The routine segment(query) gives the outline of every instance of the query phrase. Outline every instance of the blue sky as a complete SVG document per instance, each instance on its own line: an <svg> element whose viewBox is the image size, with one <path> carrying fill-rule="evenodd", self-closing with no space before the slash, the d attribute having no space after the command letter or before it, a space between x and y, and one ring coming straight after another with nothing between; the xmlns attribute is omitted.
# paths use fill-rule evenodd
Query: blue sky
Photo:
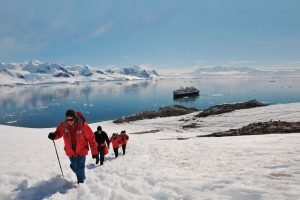
<svg viewBox="0 0 300 200"><path fill-rule="evenodd" d="M214 65L231 66L272 67L300 67L300 0L294 0L153 0L149 1L137 0L58 0L45 1L39 0L0 0L0 62L20 62L35 59L45 62L53 62L71 64L86 64L94 66L116 65L125 66L136 64L146 64L154 67L177 68L189 66L210 66Z"/></svg>

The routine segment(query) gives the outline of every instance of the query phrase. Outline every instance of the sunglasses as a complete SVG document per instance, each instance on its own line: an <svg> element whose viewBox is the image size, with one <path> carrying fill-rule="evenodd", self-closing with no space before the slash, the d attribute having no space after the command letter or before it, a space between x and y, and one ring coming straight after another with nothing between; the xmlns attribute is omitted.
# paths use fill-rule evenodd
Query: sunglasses
<svg viewBox="0 0 300 200"><path fill-rule="evenodd" d="M66 118L66 121L74 121L76 119L72 118Z"/></svg>

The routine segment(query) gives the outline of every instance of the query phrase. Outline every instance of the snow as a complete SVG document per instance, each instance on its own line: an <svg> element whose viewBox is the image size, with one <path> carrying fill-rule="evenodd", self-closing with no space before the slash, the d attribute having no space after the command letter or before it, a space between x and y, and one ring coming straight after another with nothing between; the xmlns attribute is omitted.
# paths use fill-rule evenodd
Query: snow
<svg viewBox="0 0 300 200"><path fill-rule="evenodd" d="M245 67L225 67L221 66L203 67L186 67L179 69L160 69L160 73L158 73L154 70L149 70L147 65L135 65L128 67L106 66L101 69L98 67L93 67L86 65L72 65L52 63L45 63L36 60L19 63L0 63L0 85L30 84L53 83L71 83L110 80L111 81L136 80L155 79L153 80L168 78L263 78L286 77L300 78L300 69L265 69L259 68L257 69Z"/></svg>
<svg viewBox="0 0 300 200"><path fill-rule="evenodd" d="M154 70L149 70L143 65L137 65L130 67L125 68L121 67L115 67L112 69L108 69L106 70L86 65L69 65L53 63L45 63L35 60L27 62L19 63L0 63L0 85L28 84L45 83L57 83L62 82L71 83L91 81L112 80L134 80L155 79L159 79L160 77L158 73Z"/></svg>
<svg viewBox="0 0 300 200"><path fill-rule="evenodd" d="M115 159L111 148L103 166L95 166L90 154L87 156L86 167L86 182L77 186L75 182L75 176L69 167L69 161L63 150L63 139L55 141L65 177L60 177L60 171L52 141L47 138L47 134L55 128L35 129L0 125L0 138L2 142L0 149L1 167L0 182L0 199L20 199L24 200L45 199L73 199L203 199L270 199L300 199L300 134L278 134L251 136L212 138L199 138L195 136L233 128L237 128L252 122L275 120L297 121L300 117L300 103L275 105L250 109L240 110L229 113L198 119L193 118L194 113L184 116L152 119L116 125L109 121L90 124L94 131L99 124L110 135L125 129L129 133L129 140L126 154ZM181 126L194 120L199 120L201 128L184 130ZM144 134L130 134L136 132L154 130L159 128L160 132ZM177 140L176 137L188 137L188 140Z"/></svg>
<svg viewBox="0 0 300 200"><path fill-rule="evenodd" d="M161 76L162 75L167 77L180 78L234 78L261 78L284 77L288 77L299 78L300 76L300 70L298 69L264 69L260 68L254 69L256 68L240 67L230 67L214 66L212 67L198 67L195 69L187 69L179 71L176 72L176 73L168 71L162 70Z"/></svg>

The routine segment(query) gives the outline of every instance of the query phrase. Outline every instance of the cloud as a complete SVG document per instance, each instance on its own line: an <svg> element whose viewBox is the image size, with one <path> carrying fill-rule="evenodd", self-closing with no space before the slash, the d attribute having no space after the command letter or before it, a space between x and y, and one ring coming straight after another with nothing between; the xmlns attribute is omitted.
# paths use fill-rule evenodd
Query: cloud
<svg viewBox="0 0 300 200"><path fill-rule="evenodd" d="M32 49L30 44L26 44L17 40L16 38L9 36L3 36L0 40L0 56L6 56L12 54L19 54L23 52L30 52L34 50ZM35 50L37 47L38 46L35 46Z"/></svg>
<svg viewBox="0 0 300 200"><path fill-rule="evenodd" d="M194 71L198 68L194 66L184 66L186 67L176 68L171 68L159 67L161 68L157 67L156 69L158 72L159 73L163 76L181 76L183 74L187 73L191 73L196 72Z"/></svg>
<svg viewBox="0 0 300 200"><path fill-rule="evenodd" d="M299 69L300 67L300 60L294 60L296 61L292 61L284 63L280 63L271 65L266 65L262 67L266 68L277 69L283 69L281 68L288 69Z"/></svg>
<svg viewBox="0 0 300 200"><path fill-rule="evenodd" d="M246 60L234 60L232 61L226 62L218 65L221 65L219 66L230 67L243 67L247 66L249 67L253 66L254 62L255 63L254 61Z"/></svg>
<svg viewBox="0 0 300 200"><path fill-rule="evenodd" d="M204 60L200 60L202 59L198 60L195 62L198 64L204 63L206 61Z"/></svg>
<svg viewBox="0 0 300 200"><path fill-rule="evenodd" d="M92 38L100 36L104 34L110 30L110 29L113 25L113 23L112 22L108 22L104 24L99 27L93 32L88 36L88 38Z"/></svg>
<svg viewBox="0 0 300 200"><path fill-rule="evenodd" d="M121 57L124 59L131 59L135 57L134 55L125 55Z"/></svg>
<svg viewBox="0 0 300 200"><path fill-rule="evenodd" d="M15 46L16 46L16 40L12 37L6 36L2 38L1 38L0 42L1 46L1 48L5 49L9 49Z"/></svg>
<svg viewBox="0 0 300 200"><path fill-rule="evenodd" d="M253 61L245 60L237 60L235 61L231 61L226 65L234 65L249 64L253 64L254 62Z"/></svg>
<svg viewBox="0 0 300 200"><path fill-rule="evenodd" d="M300 63L300 60L298 60L296 61L291 62L288 64L297 64L299 67Z"/></svg>
<svg viewBox="0 0 300 200"><path fill-rule="evenodd" d="M95 37L104 33L111 27L112 23L108 23L100 27L89 27L94 24L99 20L101 13L98 9L101 6L98 1L94 1L89 4L75 3L71 5L67 2L55 1L43 2L37 1L27 2L18 2L11 0L3 3L0 7L0 57L6 57L31 56L41 52L45 53L50 51L64 49L74 44L77 40L87 36ZM56 12L57 8L60 4L61 12ZM90 9L94 9L99 12L90 12ZM96 30L90 34L87 30ZM79 12L84 14L78 15Z"/></svg>
<svg viewBox="0 0 300 200"><path fill-rule="evenodd" d="M31 29L29 30L25 30L22 32L23 29L19 30L14 31L16 32L1 33L3 34L0 33L0 56L20 55L24 55L37 52L38 51L45 47L49 42L49 37L48 33L45 32L47 31L42 32L38 32Z"/></svg>

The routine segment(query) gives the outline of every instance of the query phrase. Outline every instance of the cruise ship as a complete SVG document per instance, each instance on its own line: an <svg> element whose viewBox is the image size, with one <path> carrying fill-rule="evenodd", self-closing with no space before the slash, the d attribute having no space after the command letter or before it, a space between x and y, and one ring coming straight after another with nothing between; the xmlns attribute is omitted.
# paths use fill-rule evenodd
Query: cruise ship
<svg viewBox="0 0 300 200"><path fill-rule="evenodd" d="M200 92L197 88L193 87L185 87L187 88L180 87L182 88L173 91L173 97L175 98L179 98L189 96L199 95L199 91Z"/></svg>

